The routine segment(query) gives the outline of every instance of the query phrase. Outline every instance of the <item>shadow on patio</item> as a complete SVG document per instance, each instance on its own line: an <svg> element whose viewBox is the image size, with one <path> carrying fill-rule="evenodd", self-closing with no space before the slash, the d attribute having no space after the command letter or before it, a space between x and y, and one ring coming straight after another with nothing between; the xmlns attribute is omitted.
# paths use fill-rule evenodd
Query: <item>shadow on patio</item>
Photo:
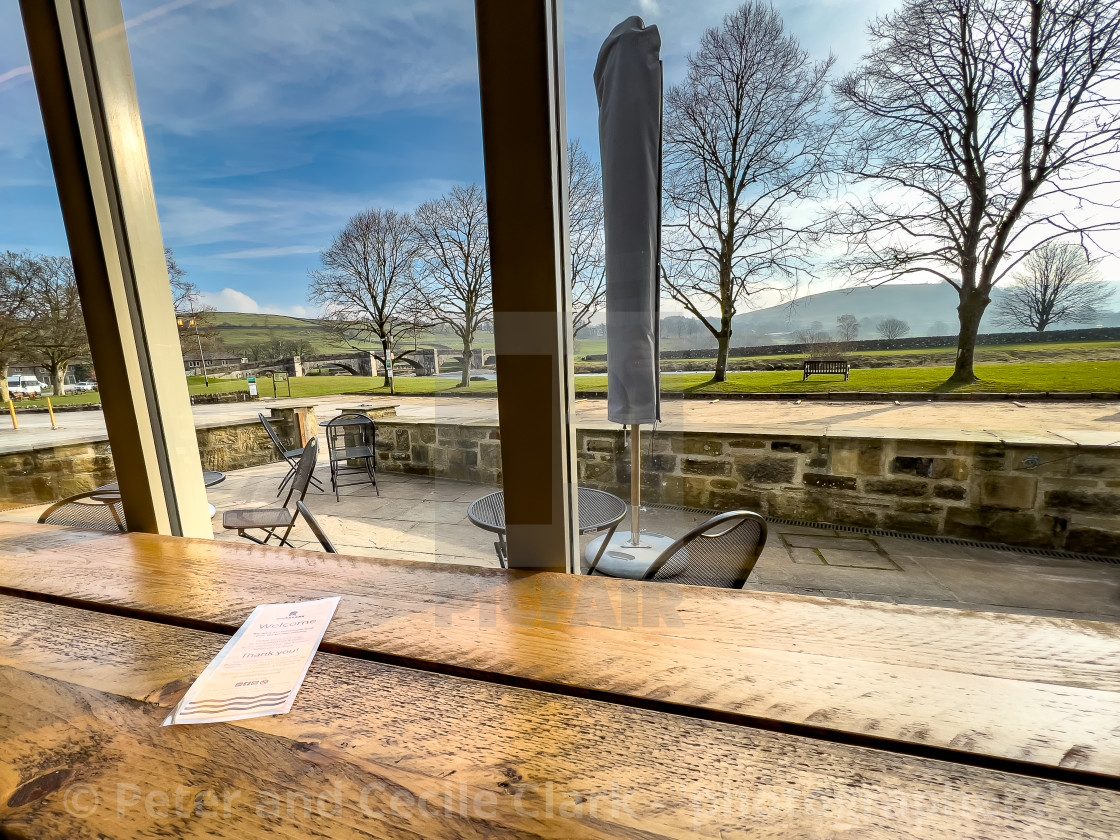
<svg viewBox="0 0 1120 840"><path fill-rule="evenodd" d="M768 544L748 582L746 588L797 594L1115 621L1120 619L1120 565L989 549L967 544L938 542L773 524ZM449 480L380 472L381 496L365 485L343 488L339 503L331 493L310 492L306 501L342 554L497 567L492 535L472 525L465 515L470 502L495 488ZM226 482L210 490L209 499L219 510L214 522L218 539L237 539L235 532L221 532L221 510L237 506L255 507L275 504L275 490L287 467L275 464L230 473ZM652 531L677 536L706 519L706 514L651 504L642 520ZM293 543L313 549L319 547L302 521L293 533ZM317 474L328 488L330 479L323 467ZM588 535L581 539L583 547L597 535Z"/></svg>
<svg viewBox="0 0 1120 840"><path fill-rule="evenodd" d="M972 544L932 541L772 523L768 543L747 583L749 589L816 596L1120 622L1120 565L980 547ZM450 480L379 472L380 498L369 485L344 486L340 502L329 489L328 469L323 465L316 473L329 492L309 491L306 502L341 554L497 567L492 535L470 524L466 514L470 502L492 491L493 487ZM213 522L218 540L240 540L235 532L221 529L222 511L234 508L277 506L276 489L288 466L276 463L230 472L224 482L208 490L209 501L218 509ZM650 504L642 522L650 530L676 537L708 518L705 513ZM297 548L319 549L309 528L300 519L290 539ZM35 521L46 505L4 511L1 519ZM583 548L598 535L582 537Z"/></svg>

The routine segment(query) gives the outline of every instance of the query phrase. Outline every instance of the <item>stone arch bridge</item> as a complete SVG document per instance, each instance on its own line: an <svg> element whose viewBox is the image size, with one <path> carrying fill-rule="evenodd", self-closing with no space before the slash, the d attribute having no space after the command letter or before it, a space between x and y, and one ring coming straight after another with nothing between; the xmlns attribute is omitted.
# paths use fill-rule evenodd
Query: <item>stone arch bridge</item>
<svg viewBox="0 0 1120 840"><path fill-rule="evenodd" d="M340 369L353 375L370 377L384 375L384 362L382 354L371 351L358 351L290 357L265 361L243 363L232 367L230 371L237 378L276 373L286 373L292 377L307 375L310 371L325 369ZM398 372L408 368L413 375L423 376L439 375L442 364L451 361L461 363L463 356L462 351L426 348L394 354L394 367ZM489 354L476 347L472 352L471 368L481 368L488 363L493 363L493 350Z"/></svg>

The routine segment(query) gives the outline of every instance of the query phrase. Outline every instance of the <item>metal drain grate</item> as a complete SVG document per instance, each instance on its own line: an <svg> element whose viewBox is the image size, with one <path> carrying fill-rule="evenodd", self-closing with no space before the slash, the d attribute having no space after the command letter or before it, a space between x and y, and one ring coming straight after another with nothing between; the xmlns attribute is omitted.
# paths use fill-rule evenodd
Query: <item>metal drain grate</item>
<svg viewBox="0 0 1120 840"><path fill-rule="evenodd" d="M1120 557L1087 554L1060 550L1010 546L1002 543L985 542L942 536L923 535L857 526L842 525L824 522L812 522L772 517L766 516L767 522L772 524L812 528L824 528L851 533L978 548L1057 559L1071 559L1116 565L1120 565ZM689 507L664 504L647 504L646 507L699 514L709 516L714 515L718 511Z"/></svg>

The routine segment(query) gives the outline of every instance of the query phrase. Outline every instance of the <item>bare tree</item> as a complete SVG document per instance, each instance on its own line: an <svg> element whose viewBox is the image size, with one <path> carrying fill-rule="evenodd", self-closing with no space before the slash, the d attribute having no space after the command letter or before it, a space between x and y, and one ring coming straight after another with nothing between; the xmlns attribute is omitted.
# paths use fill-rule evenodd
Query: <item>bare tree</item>
<svg viewBox="0 0 1120 840"><path fill-rule="evenodd" d="M320 256L323 268L311 272L310 299L322 307L333 333L350 346L365 346L374 341L382 346L382 362L386 365L385 387L393 386L389 373L398 340L402 339L415 324L418 310L414 279L416 263L420 254L420 243L414 231L411 216L391 210L370 209L353 216Z"/></svg>
<svg viewBox="0 0 1120 840"><path fill-rule="evenodd" d="M883 320L879 322L876 329L879 335L884 339L890 340L905 337L910 331L910 326L907 322L897 318L892 317Z"/></svg>
<svg viewBox="0 0 1120 840"><path fill-rule="evenodd" d="M1112 297L1112 290L1100 278L1083 248L1071 243L1049 242L1032 251L1023 264L1023 270L1013 276L1013 281L996 304L997 321L1003 325L1027 327L1041 332L1054 323L1087 323L1097 319L1101 307Z"/></svg>
<svg viewBox="0 0 1120 840"><path fill-rule="evenodd" d="M806 352L810 359L818 359L834 354L832 336L823 329L823 325L819 321L815 321L795 333L796 342L805 346Z"/></svg>
<svg viewBox="0 0 1120 840"><path fill-rule="evenodd" d="M568 146L569 219L572 283L572 306L573 336L588 327L603 306L605 293L605 258L603 228L602 180L599 170L577 140L572 140Z"/></svg>
<svg viewBox="0 0 1120 840"><path fill-rule="evenodd" d="M30 326L29 300L41 268L38 260L28 253L0 252L0 401L7 402L10 397L7 384L9 366L14 357L24 349Z"/></svg>
<svg viewBox="0 0 1120 840"><path fill-rule="evenodd" d="M794 224L790 211L819 193L829 166L832 126L824 119L826 79L834 59L813 63L795 37L786 34L779 13L762 0L750 0L725 17L722 26L705 31L698 52L689 56L686 80L667 91L664 131L666 212L662 275L669 294L708 327L716 339L718 349L714 381L725 381L733 317L753 293L789 284L808 264L806 249L810 239L808 228ZM714 325L703 313L718 309L719 319Z"/></svg>
<svg viewBox="0 0 1120 840"><path fill-rule="evenodd" d="M68 257L42 257L38 259L41 269L36 274L30 299L30 321L27 346L33 357L49 370L56 395L64 394L64 381L69 365L75 360L89 356L88 339L72 264Z"/></svg>
<svg viewBox="0 0 1120 840"><path fill-rule="evenodd" d="M254 362L263 362L279 360L296 356L308 356L314 354L316 348L308 339L298 338L271 338L267 341L242 344L234 347L237 352Z"/></svg>
<svg viewBox="0 0 1120 840"><path fill-rule="evenodd" d="M206 303L200 289L187 278L187 273L178 263L172 248L165 246L165 259L173 295L173 305L180 324L179 334L181 351L185 357L200 351L211 355L223 351L225 347L221 334L214 323L212 315L216 310L214 306Z"/></svg>
<svg viewBox="0 0 1120 840"><path fill-rule="evenodd" d="M484 193L480 185L457 186L440 198L423 203L414 213L414 227L421 246L417 290L428 315L433 321L445 325L460 339L463 352L463 367L461 387L469 387L472 349L475 335L481 325L492 319L492 291L489 257L488 222Z"/></svg>
<svg viewBox="0 0 1120 840"><path fill-rule="evenodd" d="M838 340L845 343L850 343L858 337L860 326L855 316L851 314L844 314L837 317L837 327L836 334Z"/></svg>
<svg viewBox="0 0 1120 840"><path fill-rule="evenodd" d="M938 320L930 325L928 329L928 334L932 336L944 336L949 334L951 328L949 324L942 320Z"/></svg>
<svg viewBox="0 0 1120 840"><path fill-rule="evenodd" d="M207 311L214 311L214 307L204 304L201 292L195 284L187 279L187 273L178 263L172 248L165 246L165 260L173 295L173 302L176 313L189 314L195 314Z"/></svg>
<svg viewBox="0 0 1120 840"><path fill-rule="evenodd" d="M850 252L840 264L863 282L877 284L920 272L945 280L957 291L960 328L955 368L949 382L958 386L976 381L974 362L977 332L994 287L1036 245L1076 230L1087 241L1098 231L1120 227L1115 214L1095 212L1115 208L1115 154L1120 136L1120 6L1112 0L907 0L898 11L875 20L869 28L872 47L859 69L836 85L836 95L849 121L850 156L846 168L865 198L851 201L836 217L837 231L847 238Z"/></svg>

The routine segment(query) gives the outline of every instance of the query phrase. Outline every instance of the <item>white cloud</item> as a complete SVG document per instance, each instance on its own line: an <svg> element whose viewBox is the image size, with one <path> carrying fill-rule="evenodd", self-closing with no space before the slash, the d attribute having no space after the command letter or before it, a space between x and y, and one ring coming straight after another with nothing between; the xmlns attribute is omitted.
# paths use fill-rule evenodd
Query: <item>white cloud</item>
<svg viewBox="0 0 1120 840"><path fill-rule="evenodd" d="M218 254L214 257L228 259L254 259L318 253L321 249L317 246L309 245L294 245L290 246L267 246L250 248L242 250Z"/></svg>
<svg viewBox="0 0 1120 840"><path fill-rule="evenodd" d="M234 289L226 288L219 292L207 292L202 294L203 302L221 311L251 313L261 313L260 305L248 295Z"/></svg>
<svg viewBox="0 0 1120 840"><path fill-rule="evenodd" d="M370 207L392 208L401 211L410 211L425 200L441 195L455 185L454 181L426 178L382 185L377 193L340 193L312 187L297 188L265 188L252 191L224 188L199 189L192 195L161 192L157 187L157 201L164 238L178 252L181 246L224 245L225 249L203 258L212 264L219 259L247 260L315 254L329 245L332 238L352 215Z"/></svg>
<svg viewBox="0 0 1120 840"><path fill-rule="evenodd" d="M156 0L124 0L125 11L132 21L143 21L143 26L129 26L129 39L145 123L188 135L211 130L213 126L299 125L402 108L413 109L461 100L463 88L478 79L472 4L422 0L399 3L371 3L366 0L333 0L308 4L305 0L271 0L266 4L184 0L161 4Z"/></svg>
<svg viewBox="0 0 1120 840"><path fill-rule="evenodd" d="M302 318L316 317L315 311L306 306L298 304L284 306L269 304L262 305L253 298L243 292L230 288L226 288L218 292L203 292L201 296L204 303L214 307L219 311L258 314L269 314L286 315Z"/></svg>
<svg viewBox="0 0 1120 840"><path fill-rule="evenodd" d="M0 85L15 79L20 79L31 76L32 70L31 65L24 65L10 70L0 74Z"/></svg>

